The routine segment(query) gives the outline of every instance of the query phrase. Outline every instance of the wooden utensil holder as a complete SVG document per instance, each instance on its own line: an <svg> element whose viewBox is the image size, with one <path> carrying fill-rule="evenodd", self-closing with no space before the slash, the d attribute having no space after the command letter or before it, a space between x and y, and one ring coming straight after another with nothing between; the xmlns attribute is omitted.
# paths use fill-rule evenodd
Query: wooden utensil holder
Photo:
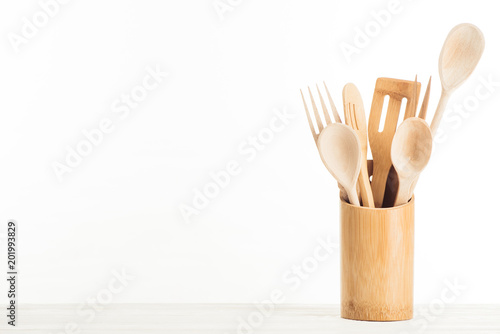
<svg viewBox="0 0 500 334"><path fill-rule="evenodd" d="M414 250L414 197L408 203L400 206L387 208L373 208L354 206L341 199L340 204L341 264L341 317L348 319L374 321L386 321L407 320L413 318L413 272Z"/></svg>

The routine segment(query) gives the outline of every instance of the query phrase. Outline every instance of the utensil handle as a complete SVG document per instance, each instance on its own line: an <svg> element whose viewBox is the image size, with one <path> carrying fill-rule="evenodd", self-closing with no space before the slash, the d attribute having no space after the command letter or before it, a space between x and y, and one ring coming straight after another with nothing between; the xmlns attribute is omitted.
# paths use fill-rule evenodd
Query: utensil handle
<svg viewBox="0 0 500 334"><path fill-rule="evenodd" d="M414 191L416 185L419 178L419 175L412 180L400 180L400 182L395 202L394 206L397 206L405 204L412 198Z"/></svg>
<svg viewBox="0 0 500 334"><path fill-rule="evenodd" d="M349 189L348 192L349 201L352 205L359 206L360 206L360 204L356 189L355 186L353 189Z"/></svg>
<svg viewBox="0 0 500 334"><path fill-rule="evenodd" d="M434 136L437 131L438 127L439 129L439 124L442 118L448 102L450 95L450 93L449 93L443 89L441 95L437 108L435 113L430 127L432 135Z"/></svg>
<svg viewBox="0 0 500 334"><path fill-rule="evenodd" d="M371 185L373 194L374 204L376 208L382 207L384 198L385 190L386 186L387 178L391 165L388 166L377 164L377 161L374 161L373 166L373 176Z"/></svg>
<svg viewBox="0 0 500 334"><path fill-rule="evenodd" d="M361 171L358 180L360 187L361 197L363 202L363 206L373 208L375 207L372 190L371 187L368 174L367 161L366 163L366 160L362 162Z"/></svg>

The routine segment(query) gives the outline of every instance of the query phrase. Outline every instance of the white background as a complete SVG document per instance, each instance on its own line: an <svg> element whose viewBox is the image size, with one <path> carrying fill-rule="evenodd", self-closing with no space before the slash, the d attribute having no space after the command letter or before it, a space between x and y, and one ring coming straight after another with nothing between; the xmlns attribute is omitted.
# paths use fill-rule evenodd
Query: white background
<svg viewBox="0 0 500 334"><path fill-rule="evenodd" d="M135 277L112 302L251 302L268 299L273 288L286 291L286 302L339 304L339 255L337 250L294 289L281 277L313 254L318 238L338 241L338 187L321 162L311 136L298 90L325 80L340 111L342 86L349 81L358 85L368 111L376 79L383 76L412 80L417 73L424 90L429 76L434 76L428 113L431 119L441 92L437 64L440 48L450 28L461 22L475 23L484 33L487 47L475 73L450 99L448 117L442 124L446 139L435 144L432 159L420 179L416 192L415 273L415 303L427 303L439 297L448 280L465 286L456 303L497 303L500 299L498 191L499 84L486 99L473 98L482 80L500 81L498 36L500 21L493 1L400 1L399 12L348 62L340 47L342 42L353 44L357 28L363 29L373 18L370 13L388 9L389 1L233 1L234 6L220 18L211 0L197 1L77 1L61 5L57 14L16 52L8 37L21 32L24 17L31 19L41 8L37 1L4 1L0 6L0 218L4 234L7 219L16 219L20 226L20 303L82 303L106 287L115 270L124 270ZM187 224L180 213L180 204L192 205L195 189L202 189L210 180L210 172L222 170L232 159L240 163L241 173ZM82 130L95 128L103 118L111 118L116 126L83 161L59 182L52 163L64 161L68 149L83 140ZM158 67L170 75L123 121L111 110L112 103L141 83L148 67ZM296 115L250 162L237 148L267 127L274 116L274 108ZM456 109L466 101L479 103L462 115Z"/></svg>

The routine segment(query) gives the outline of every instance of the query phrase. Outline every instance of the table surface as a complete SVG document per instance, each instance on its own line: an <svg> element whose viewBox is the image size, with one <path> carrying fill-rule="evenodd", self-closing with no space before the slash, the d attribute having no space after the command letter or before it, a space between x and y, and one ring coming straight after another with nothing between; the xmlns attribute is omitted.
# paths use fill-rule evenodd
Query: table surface
<svg viewBox="0 0 500 334"><path fill-rule="evenodd" d="M386 322L369 322L341 319L339 305L277 305L258 310L258 305L246 304L109 304L95 309L88 306L68 304L55 305L23 305L18 309L16 330L10 330L13 326L8 326L3 315L0 327L0 333L17 332L34 334L91 333L191 333L245 334L256 333L266 334L275 333L299 333L304 334L343 333L500 333L500 305L416 305L414 319L408 321Z"/></svg>

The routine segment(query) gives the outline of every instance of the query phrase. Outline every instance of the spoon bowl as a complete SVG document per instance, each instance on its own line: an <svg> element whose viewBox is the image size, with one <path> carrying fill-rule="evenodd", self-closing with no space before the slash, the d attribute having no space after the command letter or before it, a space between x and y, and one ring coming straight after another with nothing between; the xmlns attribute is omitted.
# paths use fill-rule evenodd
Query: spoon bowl
<svg viewBox="0 0 500 334"><path fill-rule="evenodd" d="M442 88L448 91L452 91L462 84L472 73L480 59L484 49L484 37L481 31L475 25L464 23L456 26L451 30L441 50L439 61L439 71Z"/></svg>
<svg viewBox="0 0 500 334"><path fill-rule="evenodd" d="M351 204L359 206L360 204L356 189L356 183L360 173L362 158L361 145L357 135L351 127L338 123L331 123L321 131L317 143L320 156L328 170L332 175L345 189Z"/></svg>

